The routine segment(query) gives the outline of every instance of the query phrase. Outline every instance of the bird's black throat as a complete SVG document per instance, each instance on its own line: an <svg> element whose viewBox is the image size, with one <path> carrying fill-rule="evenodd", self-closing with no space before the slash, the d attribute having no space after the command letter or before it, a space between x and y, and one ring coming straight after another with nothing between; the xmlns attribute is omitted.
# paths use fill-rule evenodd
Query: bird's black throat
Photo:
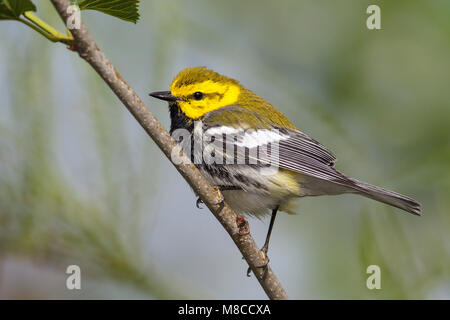
<svg viewBox="0 0 450 320"><path fill-rule="evenodd" d="M182 111L179 106L176 102L174 102L169 104L169 109L170 117L171 121L170 134L172 134L174 130L184 128L182 129L186 129L190 132L192 132L194 127L194 122L185 115Z"/></svg>

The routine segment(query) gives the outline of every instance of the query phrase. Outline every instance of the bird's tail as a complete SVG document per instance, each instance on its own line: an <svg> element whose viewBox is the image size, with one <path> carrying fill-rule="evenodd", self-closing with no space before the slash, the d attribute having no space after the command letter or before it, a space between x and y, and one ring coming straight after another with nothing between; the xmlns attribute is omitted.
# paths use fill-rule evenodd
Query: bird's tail
<svg viewBox="0 0 450 320"><path fill-rule="evenodd" d="M355 190L361 195L390 205L401 209L416 215L421 216L421 206L418 202L413 199L398 193L388 190L353 179L350 180L355 184L351 187Z"/></svg>

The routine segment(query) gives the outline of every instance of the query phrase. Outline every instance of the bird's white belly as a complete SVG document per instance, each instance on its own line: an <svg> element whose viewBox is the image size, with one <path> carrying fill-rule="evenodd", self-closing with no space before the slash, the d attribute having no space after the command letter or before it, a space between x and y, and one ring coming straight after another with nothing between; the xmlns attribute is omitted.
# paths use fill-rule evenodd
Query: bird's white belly
<svg viewBox="0 0 450 320"><path fill-rule="evenodd" d="M246 192L242 190L227 190L222 192L224 196L226 203L231 206L232 209L238 213L243 213L255 216L259 216L267 214L279 204L280 199L278 199L266 194L250 192Z"/></svg>
<svg viewBox="0 0 450 320"><path fill-rule="evenodd" d="M239 214L247 214L255 216L260 216L270 213L277 205L281 211L293 213L291 202L292 198L303 195L298 188L298 184L295 178L291 176L288 172L281 170L271 175L262 174L258 168L237 165L226 167L226 179L223 178L224 173L213 175L208 171L203 168L199 168L205 176L213 185L222 187L222 192L227 203ZM225 190L226 186L238 188L240 190Z"/></svg>

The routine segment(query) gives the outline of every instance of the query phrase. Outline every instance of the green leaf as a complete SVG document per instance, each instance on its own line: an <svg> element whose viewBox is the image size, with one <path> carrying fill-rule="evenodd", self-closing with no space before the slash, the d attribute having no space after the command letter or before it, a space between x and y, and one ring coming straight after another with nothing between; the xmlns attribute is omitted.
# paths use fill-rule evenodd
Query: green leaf
<svg viewBox="0 0 450 320"><path fill-rule="evenodd" d="M29 0L0 0L0 20L13 19L18 19L24 12L29 11L36 11L35 5Z"/></svg>
<svg viewBox="0 0 450 320"><path fill-rule="evenodd" d="M94 10L99 11L104 13L121 19L127 21L135 23L139 20L139 11L138 13L139 0L83 0L79 2L79 6L81 10Z"/></svg>

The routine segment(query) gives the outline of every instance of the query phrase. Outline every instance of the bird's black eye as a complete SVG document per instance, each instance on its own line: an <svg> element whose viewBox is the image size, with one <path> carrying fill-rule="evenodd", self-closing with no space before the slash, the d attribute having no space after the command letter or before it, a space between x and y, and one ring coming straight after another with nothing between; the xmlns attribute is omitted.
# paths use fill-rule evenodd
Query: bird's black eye
<svg viewBox="0 0 450 320"><path fill-rule="evenodd" d="M201 100L203 97L203 93L201 92L195 92L193 95L194 99L197 100Z"/></svg>

